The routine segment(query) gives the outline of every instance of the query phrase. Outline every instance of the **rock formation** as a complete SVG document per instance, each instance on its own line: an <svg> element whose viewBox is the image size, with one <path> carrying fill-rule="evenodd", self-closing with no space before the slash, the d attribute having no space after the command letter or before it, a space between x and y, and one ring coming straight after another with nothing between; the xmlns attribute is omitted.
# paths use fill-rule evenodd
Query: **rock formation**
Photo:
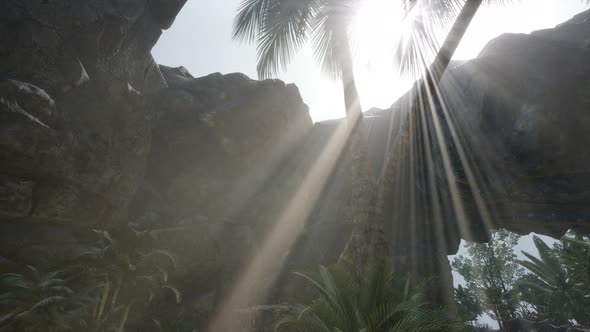
<svg viewBox="0 0 590 332"><path fill-rule="evenodd" d="M127 206L143 176L151 140L151 110L142 96L167 86L150 53L162 30L169 26L186 0L154 1L8 1L0 3L0 34L2 38L0 60L2 114L0 148L2 206L0 216L10 221L59 223L77 225L102 225L118 223L126 219Z"/></svg>

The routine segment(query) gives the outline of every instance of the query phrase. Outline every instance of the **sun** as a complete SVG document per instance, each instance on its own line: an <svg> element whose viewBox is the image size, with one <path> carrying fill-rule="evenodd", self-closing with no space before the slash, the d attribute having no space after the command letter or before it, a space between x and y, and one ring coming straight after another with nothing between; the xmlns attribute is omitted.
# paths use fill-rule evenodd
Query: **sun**
<svg viewBox="0 0 590 332"><path fill-rule="evenodd" d="M401 1L381 0L364 0L362 5L358 10L353 21L352 28L352 36L353 42L357 42L363 46L373 49L378 48L388 41L392 41L398 38L403 24L403 14Z"/></svg>
<svg viewBox="0 0 590 332"><path fill-rule="evenodd" d="M394 59L394 50L399 43L404 31L404 16L401 1L381 0L365 0L355 16L352 24L350 37L354 55L355 75L363 107L366 110L372 107L378 107L383 108L388 107L411 86L411 82L407 82L400 78L399 72Z"/></svg>

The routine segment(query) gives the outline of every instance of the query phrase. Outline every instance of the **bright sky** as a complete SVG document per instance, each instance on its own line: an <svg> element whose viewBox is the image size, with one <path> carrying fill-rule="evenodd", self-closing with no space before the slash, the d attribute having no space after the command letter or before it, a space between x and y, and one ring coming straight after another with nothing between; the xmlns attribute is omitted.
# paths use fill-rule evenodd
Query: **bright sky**
<svg viewBox="0 0 590 332"><path fill-rule="evenodd" d="M250 45L240 45L232 41L231 36L233 18L240 0L225 0L205 1L189 0L170 29L165 31L153 51L156 62L170 66L184 66L196 77L215 72L228 73L240 71L256 79L256 49ZM367 0L367 5L359 19L357 33L360 37L355 48L357 82L364 110L373 107L389 107L412 83L399 79L390 50L394 46L399 14L395 6L396 0ZM527 33L535 30L552 27L570 18L589 7L579 0L523 0L519 3L505 8L484 8L480 10L469 29L456 54L455 59L467 59L475 57L489 40L505 32ZM310 106L311 115L315 121L344 116L341 85L322 74L309 49L304 49L280 79L298 86L306 103ZM389 22L390 33L383 38L375 32L382 22Z"/></svg>

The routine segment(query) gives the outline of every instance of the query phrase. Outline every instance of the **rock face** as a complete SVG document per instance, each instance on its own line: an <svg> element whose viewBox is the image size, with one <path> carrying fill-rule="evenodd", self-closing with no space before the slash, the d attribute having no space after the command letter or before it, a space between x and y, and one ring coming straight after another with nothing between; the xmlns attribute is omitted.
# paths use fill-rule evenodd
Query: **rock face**
<svg viewBox="0 0 590 332"><path fill-rule="evenodd" d="M255 249L285 203L282 198L296 186L296 177L289 181L272 181L300 172L297 162L287 161L312 126L308 111L296 87L277 80L255 81L241 74L215 74L195 79L183 68L170 68L156 65L150 53L162 30L169 27L185 1L172 0L96 1L10 1L0 3L0 202L0 269L11 269L11 263L27 263L38 246L48 246L55 252L66 255L90 227L110 228L129 222L152 228L166 228L152 233L161 246L173 249L180 257L182 268L176 273L194 282L183 290L187 298L212 304L211 292L221 291L234 278L236 271Z"/></svg>
<svg viewBox="0 0 590 332"><path fill-rule="evenodd" d="M151 49L161 34L161 30L169 27L186 0L163 0L99 1L91 0L77 1L73 0L61 1L19 1L7 0L0 3L0 36L2 36L0 72L2 76L22 80L36 85L52 95L56 92L66 91L90 78L95 81L104 74L125 83L129 82L134 89L145 92L163 87L164 83L156 65L150 53Z"/></svg>
<svg viewBox="0 0 590 332"><path fill-rule="evenodd" d="M2 203L0 219L21 222L45 222L78 225L105 225L118 223L126 219L127 206L143 176L151 140L151 109L140 96L167 87L150 53L163 28L168 28L185 1L172 0L164 1L8 1L0 3L0 75L3 79L0 85L0 164Z"/></svg>
<svg viewBox="0 0 590 332"><path fill-rule="evenodd" d="M527 35L505 34L490 42L476 59L470 60L447 71L440 87L442 98L418 116L420 125L413 128L411 150L402 151L396 143L398 128L390 126L392 117L400 118L406 115L413 91L387 110L375 110L372 117L373 162L378 173L386 153L404 153L401 173L389 174L385 212L387 232L396 261L405 269L421 275L436 275L449 284L451 277L446 255L456 253L461 239L487 241L490 230L502 228L523 234L533 232L559 237L572 228L584 233L590 233L590 160L585 144L590 142L588 86L590 82L590 70L588 41L590 37L590 10L553 29L540 31Z"/></svg>
<svg viewBox="0 0 590 332"><path fill-rule="evenodd" d="M296 86L276 80L254 81L241 74L213 74L195 79L183 68L160 67L169 87L154 96L153 101L159 110L153 131L152 147L147 166L147 174L131 207L131 220L150 227L165 229L155 233L163 246L180 254L180 273L189 274L194 283L190 291L197 294L219 291L219 284L230 287L228 283L257 248L286 202L284 198L295 188L296 162L288 161L312 126L307 106L303 102Z"/></svg>
<svg viewBox="0 0 590 332"><path fill-rule="evenodd" d="M183 68L174 69L161 66L169 88L156 95L154 103L159 113L153 132L152 148L148 165L148 172L141 196L151 201L158 200L156 205L148 205L152 210L146 215L144 202L137 202L137 216L141 221L173 225L193 223L197 217L220 220L235 219L236 215L253 222L261 218L252 202L257 191L277 189L268 186L261 188L268 177L285 158L312 126L307 107L303 102L296 86L276 80L254 81L241 74L212 74L206 77L194 78ZM158 195L150 198L150 192Z"/></svg>
<svg viewBox="0 0 590 332"><path fill-rule="evenodd" d="M588 62L590 30L589 20L590 12L586 11L553 29L538 31L529 35L517 34L502 35L488 44L477 58L458 65L447 72L441 84L444 108L440 103L434 111L429 109L422 118L426 125L415 139L416 148L424 149L429 145L432 171L426 170L426 159L405 166L414 169L416 176L407 181L413 182L414 189L407 183L398 187L407 192L413 189L424 219L440 219L447 242L451 244L446 249L450 255L456 252L460 238L485 242L488 228L504 228L521 233L535 232L558 237L571 227L589 233L590 204L590 156L583 145L590 141L590 133L586 128L590 125L588 89L590 82L590 66ZM387 110L374 110L371 117L373 148L372 158L378 174L388 147L395 149L396 134L400 129L390 126L391 116L402 117L411 97L410 93ZM398 220L411 213L402 206L389 212L391 220ZM476 197L480 197L489 216L484 216L481 207L477 207ZM404 182L407 176L398 174L397 182ZM437 215L432 211L437 203L441 211ZM458 212L454 204L462 205L462 213ZM444 166L446 157L449 164Z"/></svg>
<svg viewBox="0 0 590 332"><path fill-rule="evenodd" d="M453 124L460 137L449 149L454 158L454 171L460 192L464 198L466 214L475 238L481 238L476 225L484 225L485 219L476 207L473 193L477 187L479 194L487 204L492 228L504 228L521 233L536 232L556 237L560 236L570 227L586 233L590 232L590 155L583 145L590 141L590 133L587 129L590 122L588 88L590 81L590 63L586 60L590 54L590 26L588 22L590 12L587 11L553 29L534 32L530 35L504 35L489 43L476 59L454 69L445 81L447 101L451 115L441 117L448 123ZM466 170L467 166L481 170L476 185L470 185ZM468 163L457 161L460 148L473 159ZM448 125L447 136L452 131Z"/></svg>

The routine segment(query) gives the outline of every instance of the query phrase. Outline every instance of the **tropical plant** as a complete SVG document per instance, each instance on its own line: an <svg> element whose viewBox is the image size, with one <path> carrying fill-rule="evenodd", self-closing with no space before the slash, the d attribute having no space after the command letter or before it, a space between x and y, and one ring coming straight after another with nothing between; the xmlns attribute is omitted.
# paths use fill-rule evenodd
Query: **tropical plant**
<svg viewBox="0 0 590 332"><path fill-rule="evenodd" d="M358 278L357 274L341 266L325 267L321 265L317 271L296 274L302 277L320 293L320 297L309 304L289 304L288 314L275 326L278 331L339 331L346 332L405 331L457 331L460 325L453 321L444 307L432 308L426 301L422 290L423 286L411 287L409 281L395 274L389 259L374 259L363 268L362 278Z"/></svg>
<svg viewBox="0 0 590 332"><path fill-rule="evenodd" d="M174 255L168 251L154 248L149 231L138 231L129 225L114 232L102 230L94 230L98 237L96 244L83 248L77 259L85 263L79 264L88 279L96 281L90 285L94 290L94 305L91 318L91 326L98 331L115 326L122 332L132 309L142 305L149 304L159 295L169 291L173 296L178 304L181 300L181 294L179 290L169 283L168 272L176 267L176 261Z"/></svg>
<svg viewBox="0 0 590 332"><path fill-rule="evenodd" d="M578 301L576 308L573 314L573 318L580 324L590 326L590 313L587 309L590 305L590 237L586 236L582 236L574 233L572 236L566 236L561 239L562 249L562 259L569 275L572 279L581 296Z"/></svg>
<svg viewBox="0 0 590 332"><path fill-rule="evenodd" d="M574 234L573 236L565 236L561 239L563 250L563 254L564 262L572 278L576 280L590 293L590 237L586 237Z"/></svg>
<svg viewBox="0 0 590 332"><path fill-rule="evenodd" d="M453 24L440 48L437 49L436 55L430 66L429 70L427 74L431 84L438 85L465 33L482 4L493 5L507 5L515 2L518 0L408 0L405 5L410 11L414 10L418 7L424 7L433 13L424 19L424 24L428 26L422 29L427 31L413 38L423 41L419 45L435 45L436 34L443 27L451 22L453 17L457 12L457 8L461 8ZM412 59L412 63L423 62L416 59ZM406 64L404 68L409 68L412 64ZM419 55L425 54L423 52L419 53L415 52L413 53Z"/></svg>
<svg viewBox="0 0 590 332"><path fill-rule="evenodd" d="M479 301L474 291L468 288L463 287L462 285L458 285L456 289L455 287L454 294L455 301L457 308L457 313L460 319L465 322L470 324L474 323L477 319L483 312Z"/></svg>
<svg viewBox="0 0 590 332"><path fill-rule="evenodd" d="M570 279L565 268L561 263L558 253L551 248L537 236L533 236L533 240L539 255L539 259L533 255L523 251L528 260L517 260L518 263L533 273L533 275L523 279L520 282L528 286L534 290L545 294L547 302L543 305L538 303L539 312L548 314L548 317L539 317L549 319L554 323L559 324L567 324L571 318L572 306L576 297L576 290Z"/></svg>
<svg viewBox="0 0 590 332"><path fill-rule="evenodd" d="M472 21L482 5L495 6L506 6L517 2L520 0L404 0L405 7L407 12L417 11L422 12L414 16L413 30L410 38L400 44L396 53L403 72L409 72L417 76L425 67L430 68L426 73L426 83L432 87L438 86L442 77ZM454 17L454 21L440 49L437 42L437 34L452 22ZM429 61L432 54L437 54L431 62ZM590 0L579 0L589 5ZM459 12L456 8L461 8Z"/></svg>
<svg viewBox="0 0 590 332"><path fill-rule="evenodd" d="M184 325L183 321L179 319L175 319L170 321L164 321L156 319L152 319L153 322L159 332L176 332L183 331Z"/></svg>
<svg viewBox="0 0 590 332"><path fill-rule="evenodd" d="M77 331L85 326L86 306L88 302L86 298L77 295L69 286L63 271L42 272L29 264L25 273L6 273L0 276L0 284L4 292L0 294L0 307L2 314L0 318L0 331Z"/></svg>
<svg viewBox="0 0 590 332"><path fill-rule="evenodd" d="M311 37L313 47L317 60L325 71L337 78L342 79L346 109L347 115L361 116L360 100L355 86L352 59L348 33L350 28L350 24L360 0L243 0L235 17L233 38L237 40L257 44L258 56L257 72L261 78L268 78L276 75L287 66L293 57Z"/></svg>
<svg viewBox="0 0 590 332"><path fill-rule="evenodd" d="M559 245L554 248L549 247L545 242L535 235L533 240L539 256L538 258L531 254L523 251L528 260L521 260L517 262L533 273L524 277L520 282L523 286L537 292L534 299L528 299L534 305L538 319L546 319L555 324L562 325L572 325L574 319L579 322L588 322L588 316L585 312L586 305L590 305L588 297L590 290L585 286L583 281L585 268L584 261L590 260L589 252L585 252L587 243L576 238L564 237Z"/></svg>
<svg viewBox="0 0 590 332"><path fill-rule="evenodd" d="M489 243L466 243L466 247L469 258L459 254L452 262L452 267L466 280L466 287L476 294L485 312L498 321L499 327L503 327L503 321L515 318L518 304L515 291L515 286L524 272L517 262L513 249L518 242L519 236L504 230L493 232Z"/></svg>
<svg viewBox="0 0 590 332"><path fill-rule="evenodd" d="M162 295L169 292L178 303L181 299L181 293L169 283L168 271L176 266L174 255L164 250L154 248L149 231L137 231L130 226L112 232L101 230L93 230L99 239L92 245L83 245L74 259L43 260L47 266L59 266L58 270L46 273L28 264L24 273L6 273L0 276L0 284L3 292L0 296L0 331L78 331L83 328L92 331L123 331L133 310L147 310L148 305L165 299ZM157 318L158 314L149 317Z"/></svg>

